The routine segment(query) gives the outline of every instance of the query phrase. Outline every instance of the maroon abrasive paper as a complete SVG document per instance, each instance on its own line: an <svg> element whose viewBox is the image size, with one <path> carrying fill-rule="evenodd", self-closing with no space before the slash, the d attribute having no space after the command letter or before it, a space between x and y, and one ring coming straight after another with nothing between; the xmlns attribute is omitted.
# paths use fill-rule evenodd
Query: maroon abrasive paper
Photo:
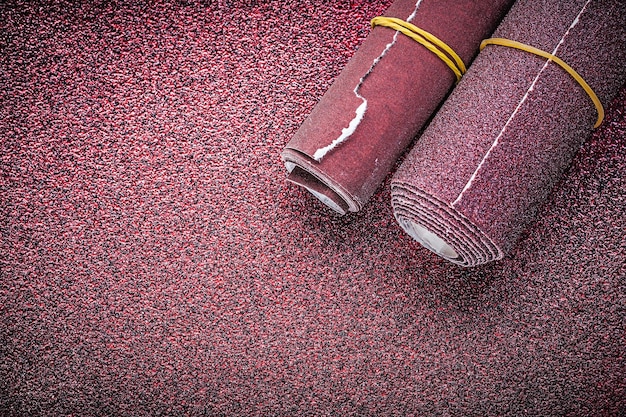
<svg viewBox="0 0 626 417"><path fill-rule="evenodd" d="M411 151L392 180L392 203L395 216L405 231L428 248L451 261L464 266L473 266L502 258L512 247L523 230L569 165L580 146L593 129L598 113L590 97L570 74L553 62L528 52L499 45L487 45ZM626 79L626 3L617 0L541 1L520 0L515 5L493 35L531 45L557 56L574 68L593 89L602 103L606 105Z"/></svg>
<svg viewBox="0 0 626 417"><path fill-rule="evenodd" d="M268 0L138 1L0 0L0 417L254 417L261 416L332 417L455 416L482 417L626 417L626 356L623 349L626 324L626 84L607 110L607 120L589 137L509 257L479 268L461 268L422 249L395 223L390 203L389 175L361 212L339 217L312 199L289 199L307 193L285 182L283 165L276 158L344 66L369 29L361 23L384 12L393 0Z"/></svg>
<svg viewBox="0 0 626 417"><path fill-rule="evenodd" d="M359 211L390 171L391 167L439 105L455 82L455 75L440 58L412 39L388 27L376 26L285 148L281 155L289 173L289 180L306 188L327 205L341 214L351 211ZM384 15L403 19L431 33L449 45L467 65L477 53L480 41L493 31L512 3L508 0L465 2L467 1L399 0L391 5Z"/></svg>

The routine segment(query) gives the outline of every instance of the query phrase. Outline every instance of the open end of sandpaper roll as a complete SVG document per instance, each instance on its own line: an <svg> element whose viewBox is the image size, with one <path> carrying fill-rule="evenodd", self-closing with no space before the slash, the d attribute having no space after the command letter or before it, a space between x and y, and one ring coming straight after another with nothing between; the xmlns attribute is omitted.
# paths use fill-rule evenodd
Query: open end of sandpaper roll
<svg viewBox="0 0 626 417"><path fill-rule="evenodd" d="M440 256L456 264L467 267L474 266L502 258L503 254L498 248L480 229L452 207L429 194L409 184L395 182L392 187L392 204L394 208L394 214L401 227L414 239L428 249Z"/></svg>
<svg viewBox="0 0 626 417"><path fill-rule="evenodd" d="M317 177L310 172L297 165L292 162L286 162L285 164L289 173L287 179L289 181L295 184L302 186L327 206L343 216L348 211L350 206L348 202L343 198L321 179Z"/></svg>
<svg viewBox="0 0 626 417"><path fill-rule="evenodd" d="M329 179L324 180L324 175L321 173L314 174L315 170L311 169L305 169L292 161L288 160L284 163L289 174L287 180L295 184L303 187L327 206L339 214L344 215L352 208L356 207L355 203L350 200L348 196L342 198L341 191L337 192L337 188L333 189L332 185L329 185Z"/></svg>
<svg viewBox="0 0 626 417"><path fill-rule="evenodd" d="M399 220L404 230L411 236L425 247L443 257L450 259L459 259L459 255L457 253L446 241L436 234L432 232L425 227L409 219L401 218Z"/></svg>

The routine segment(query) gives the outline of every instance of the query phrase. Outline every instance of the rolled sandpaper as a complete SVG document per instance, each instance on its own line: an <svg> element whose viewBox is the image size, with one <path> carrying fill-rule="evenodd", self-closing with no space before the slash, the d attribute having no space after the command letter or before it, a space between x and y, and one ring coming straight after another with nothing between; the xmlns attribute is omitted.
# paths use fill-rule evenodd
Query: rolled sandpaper
<svg viewBox="0 0 626 417"><path fill-rule="evenodd" d="M288 171L288 180L305 188L338 213L344 214L348 211L359 211L383 181L397 159L440 104L456 81L456 76L439 57L412 39L388 27L376 26L287 145L281 155ZM384 15L403 19L433 34L451 47L467 65L478 52L480 41L492 32L513 2L509 0L483 0L470 2L454 0L396 0Z"/></svg>
<svg viewBox="0 0 626 417"><path fill-rule="evenodd" d="M528 52L498 45L488 45L476 58L472 66L429 125L392 179L391 192L394 215L404 230L430 250L459 265L472 266L500 259L509 251L571 162L576 152L592 130L599 113L589 96L570 74L552 62ZM605 106L626 80L626 2L615 0L583 0L563 2L559 0L518 0L493 35L531 45L557 56L571 66L593 89Z"/></svg>

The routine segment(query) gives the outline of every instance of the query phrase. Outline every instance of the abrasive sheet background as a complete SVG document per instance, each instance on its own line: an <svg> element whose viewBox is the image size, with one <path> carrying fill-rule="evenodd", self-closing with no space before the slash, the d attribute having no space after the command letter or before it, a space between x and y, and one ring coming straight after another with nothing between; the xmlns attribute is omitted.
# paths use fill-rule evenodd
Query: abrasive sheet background
<svg viewBox="0 0 626 417"><path fill-rule="evenodd" d="M302 189L286 184L280 153L369 32L366 22L385 11L391 1L223 1L149 3L6 1L0 3L0 415L5 416L432 416L616 416L626 411L626 379L624 369L626 214L626 89L612 104L605 124L595 131L518 246L503 260L479 268L460 268L424 249L399 228L390 207L389 177L363 210L350 216L337 217Z"/></svg>
<svg viewBox="0 0 626 417"><path fill-rule="evenodd" d="M570 74L557 65L528 52L497 45L488 45L483 51L407 157L392 181L394 213L404 228L418 239L424 240L419 224L448 243L452 250L438 248L431 242L425 244L449 259L462 265L474 265L501 258L508 252L570 163L582 142L588 138L598 114L589 96ZM521 0L516 3L494 35L528 44L557 55L575 69L595 91L602 103L608 104L626 79L626 3L614 0L548 1Z"/></svg>
<svg viewBox="0 0 626 417"><path fill-rule="evenodd" d="M395 162L429 118L455 83L456 77L443 61L421 44L390 28L377 26L363 43L339 76L287 145L282 155L287 165L290 180L305 187L339 213L360 210L389 173ZM411 0L397 0L383 15L409 21L447 43L468 66L476 54L481 40L490 35L513 2L509 0L467 2L455 0L433 1ZM333 142L340 138L340 143L333 147Z"/></svg>

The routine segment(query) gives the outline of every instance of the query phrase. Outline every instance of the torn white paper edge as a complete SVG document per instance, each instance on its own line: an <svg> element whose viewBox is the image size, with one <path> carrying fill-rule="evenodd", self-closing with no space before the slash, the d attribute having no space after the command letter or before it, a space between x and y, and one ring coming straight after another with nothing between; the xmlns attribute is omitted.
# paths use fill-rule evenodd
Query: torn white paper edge
<svg viewBox="0 0 626 417"><path fill-rule="evenodd" d="M355 111L355 117L352 119L347 127L343 129L341 135L331 142L331 144L319 149L314 153L313 158L319 163L327 153L346 140L354 133L364 117L367 110L367 99L360 94L359 91L366 78L370 75L375 67L391 48L396 43L399 32L396 30L392 42L388 43L385 48L379 56L375 58L372 64L366 73L360 78L359 82L353 91L356 97L363 101L362 102ZM418 0L411 15L407 18L407 22L411 22L415 16L419 7L423 0Z"/></svg>
<svg viewBox="0 0 626 417"><path fill-rule="evenodd" d="M367 100L358 94L355 88L355 93L357 97L362 99L362 104L358 107L356 111L356 115L350 122L347 128L342 129L341 135L337 138L330 144L327 146L319 149L314 153L313 158L318 162L331 150L351 136L358 126L363 118L367 108Z"/></svg>

